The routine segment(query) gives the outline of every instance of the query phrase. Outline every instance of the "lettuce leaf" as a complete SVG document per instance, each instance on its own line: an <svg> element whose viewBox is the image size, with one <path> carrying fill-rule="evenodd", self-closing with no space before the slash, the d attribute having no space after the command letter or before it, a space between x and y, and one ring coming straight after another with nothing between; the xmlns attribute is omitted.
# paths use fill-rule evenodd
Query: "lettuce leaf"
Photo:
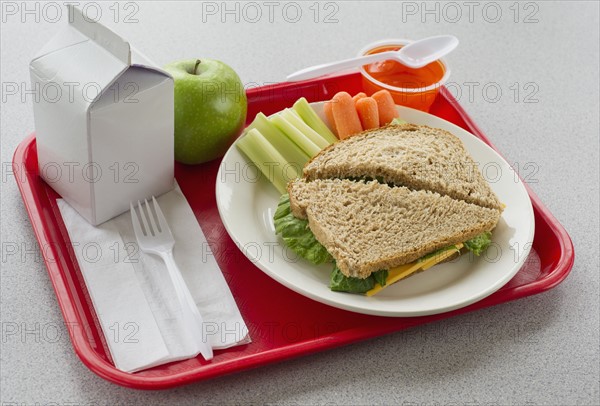
<svg viewBox="0 0 600 406"><path fill-rule="evenodd" d="M345 276L336 265L332 271L330 277L330 289L333 291L355 293L364 293L370 290L378 283L383 286L385 286L388 275L388 270L379 270L373 273L367 278L363 279Z"/></svg>
<svg viewBox="0 0 600 406"><path fill-rule="evenodd" d="M330 289L333 291L355 293L364 293L372 289L376 283L372 275L365 279L363 279L352 277L348 277L343 274L336 265L332 271L330 277Z"/></svg>
<svg viewBox="0 0 600 406"><path fill-rule="evenodd" d="M378 284L385 287L386 283L389 273L387 269L383 269L377 271L372 274L372 276Z"/></svg>
<svg viewBox="0 0 600 406"><path fill-rule="evenodd" d="M466 248L473 252L474 255L479 256L484 252L485 252L491 243L491 236L492 234L489 230L465 242L464 245Z"/></svg>
<svg viewBox="0 0 600 406"><path fill-rule="evenodd" d="M274 218L275 232L282 237L285 244L294 252L311 263L316 265L328 262L333 262L333 259L324 246L319 243L310 229L306 220L296 218L291 212L289 197L288 193L281 196Z"/></svg>

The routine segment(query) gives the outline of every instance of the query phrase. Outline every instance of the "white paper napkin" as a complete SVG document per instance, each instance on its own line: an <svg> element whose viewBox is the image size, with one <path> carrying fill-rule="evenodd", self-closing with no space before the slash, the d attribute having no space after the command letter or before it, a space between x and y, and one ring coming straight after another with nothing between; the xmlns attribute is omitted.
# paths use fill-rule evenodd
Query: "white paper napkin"
<svg viewBox="0 0 600 406"><path fill-rule="evenodd" d="M139 251L129 211L96 227L92 226L62 199L57 199L58 205L113 360L117 368L126 372L133 372L174 361L194 357L199 354L199 348L193 341L188 329L182 322L180 307L166 267L160 258ZM203 336L215 350L251 342L247 328L226 282L211 252L205 237L183 193L177 188L157 198L175 239L174 257L204 319Z"/></svg>

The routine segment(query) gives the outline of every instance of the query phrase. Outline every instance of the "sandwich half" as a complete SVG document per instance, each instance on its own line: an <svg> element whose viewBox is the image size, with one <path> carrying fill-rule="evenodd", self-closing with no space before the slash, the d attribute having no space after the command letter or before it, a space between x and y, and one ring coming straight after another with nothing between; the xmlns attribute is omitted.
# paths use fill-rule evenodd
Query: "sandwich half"
<svg viewBox="0 0 600 406"><path fill-rule="evenodd" d="M371 179L416 190L427 190L484 207L501 210L503 206L480 172L477 164L465 149L460 139L445 130L410 124L385 126L361 133L346 140L332 144L323 150L307 163L303 171L305 177L309 180L331 178Z"/></svg>
<svg viewBox="0 0 600 406"><path fill-rule="evenodd" d="M366 293L374 288L380 288L444 260L461 250L465 243L489 232L496 226L500 216L499 210L479 206L427 191L413 191L405 187L393 187L373 181L368 182L334 179L308 181L299 179L291 182L288 187L289 203L289 215L306 222L314 237L336 263L335 271L347 278L363 280L369 279L373 274L377 276ZM279 230L285 236L286 230Z"/></svg>

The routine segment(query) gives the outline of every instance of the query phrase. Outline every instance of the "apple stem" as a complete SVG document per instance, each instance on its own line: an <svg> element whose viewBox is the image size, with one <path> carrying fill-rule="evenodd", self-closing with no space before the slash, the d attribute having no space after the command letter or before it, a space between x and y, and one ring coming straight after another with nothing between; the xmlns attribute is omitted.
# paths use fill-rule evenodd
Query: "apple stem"
<svg viewBox="0 0 600 406"><path fill-rule="evenodd" d="M197 69L199 65L201 62L201 60L197 59L194 67L193 74L196 75L197 73Z"/></svg>

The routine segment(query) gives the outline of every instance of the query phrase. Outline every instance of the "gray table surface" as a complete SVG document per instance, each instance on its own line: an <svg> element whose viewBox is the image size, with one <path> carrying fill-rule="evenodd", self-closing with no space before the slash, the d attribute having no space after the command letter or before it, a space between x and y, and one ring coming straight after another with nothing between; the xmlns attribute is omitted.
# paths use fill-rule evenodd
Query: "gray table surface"
<svg viewBox="0 0 600 406"><path fill-rule="evenodd" d="M22 2L3 2L1 36L2 106L1 149L2 169L1 202L2 261L1 266L1 404L234 404L253 403L296 404L513 405L599 405L599 300L598 225L599 181L599 8L597 2L453 3L332 2L324 4L282 2L274 6L259 2L262 13L258 22L256 12L242 3L226 5L240 14L224 14L221 2L207 3L205 11L217 10L217 14L203 13L202 5L189 3L132 2L115 7L112 2L102 4L102 20L160 65L179 58L210 57L228 62L247 84L283 81L285 74L312 64L353 56L366 43L387 37L416 38L446 33L457 35L462 43L448 59L451 65L453 88L461 103L512 165L519 167L535 192L570 233L577 252L572 272L562 284L546 293L349 346L205 382L161 392L134 391L108 383L87 369L76 356L62 323L62 317L23 204L9 167L16 145L33 129L31 96L27 96L29 60L66 21L65 15L55 23L56 11L42 3L27 3L32 13L24 13ZM17 95L5 91L10 84L17 84ZM136 22L123 21L131 11ZM295 24L297 6L303 13ZM270 23L269 6L274 10Z"/></svg>

